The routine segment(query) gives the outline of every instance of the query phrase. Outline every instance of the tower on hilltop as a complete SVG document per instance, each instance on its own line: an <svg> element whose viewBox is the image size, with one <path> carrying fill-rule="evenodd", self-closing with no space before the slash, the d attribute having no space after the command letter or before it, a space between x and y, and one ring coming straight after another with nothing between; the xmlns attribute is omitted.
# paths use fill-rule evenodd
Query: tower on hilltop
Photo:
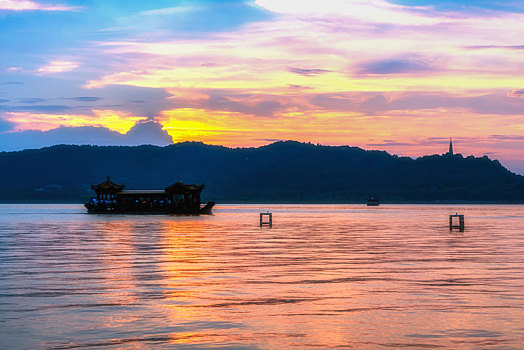
<svg viewBox="0 0 524 350"><path fill-rule="evenodd" d="M453 156L453 148L452 139L450 136L449 149L447 155L449 156Z"/></svg>

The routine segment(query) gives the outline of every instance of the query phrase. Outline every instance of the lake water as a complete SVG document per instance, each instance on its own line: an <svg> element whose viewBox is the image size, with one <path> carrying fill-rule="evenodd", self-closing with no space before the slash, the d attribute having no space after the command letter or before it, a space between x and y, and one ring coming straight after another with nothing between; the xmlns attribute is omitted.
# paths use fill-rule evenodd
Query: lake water
<svg viewBox="0 0 524 350"><path fill-rule="evenodd" d="M369 208L362 205L218 205L212 216L187 217L113 215L87 215L81 205L0 205L0 349L203 349L395 349L524 349L524 206L422 205L385 205ZM448 214L465 214L466 232L448 231ZM267 209L273 212L273 228L259 227L259 212Z"/></svg>

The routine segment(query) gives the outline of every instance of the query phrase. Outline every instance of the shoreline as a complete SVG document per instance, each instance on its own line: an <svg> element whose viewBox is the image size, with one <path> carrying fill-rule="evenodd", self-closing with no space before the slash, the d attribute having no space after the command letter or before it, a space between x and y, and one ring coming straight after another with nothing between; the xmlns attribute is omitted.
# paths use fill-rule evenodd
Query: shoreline
<svg viewBox="0 0 524 350"><path fill-rule="evenodd" d="M458 201L381 201L379 206L390 205L524 205L524 201ZM320 201L316 202L310 201L295 202L289 201L281 201L277 202L271 201L229 201L221 203L217 203L217 206L224 205L360 205L367 206L365 201L356 202L358 201L339 202L335 201ZM13 204L17 205L24 204L31 204L40 205L44 204L55 205L67 204L76 205L84 205L84 202L61 200L50 201L46 200L27 200L5 201L0 200L0 205L4 205Z"/></svg>

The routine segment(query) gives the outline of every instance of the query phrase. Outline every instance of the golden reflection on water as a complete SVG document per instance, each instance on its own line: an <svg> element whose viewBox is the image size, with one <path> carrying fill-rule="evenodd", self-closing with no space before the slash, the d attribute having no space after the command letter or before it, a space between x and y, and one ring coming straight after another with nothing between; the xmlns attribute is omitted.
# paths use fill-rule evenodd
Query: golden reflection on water
<svg viewBox="0 0 524 350"><path fill-rule="evenodd" d="M96 254L100 260L100 267L103 269L99 276L104 279L102 283L106 289L110 289L113 292L101 295L100 303L105 303L119 305L131 305L138 301L136 295L132 292L137 286L136 279L133 275L133 263L125 256L133 250L133 236L120 233L132 232L133 226L131 222L118 222L111 221L107 222L101 222L97 230L101 236L99 249L101 250ZM108 321L105 322L105 326L110 328L115 327L120 327L126 323L131 322L132 319L119 318L118 320L113 317L109 317Z"/></svg>
<svg viewBox="0 0 524 350"><path fill-rule="evenodd" d="M524 256L524 219L521 206L464 206L456 208L441 206L385 206L369 210L361 206L271 206L275 220L272 228L258 228L259 206L220 206L213 216L191 217L86 215L79 211L66 215L60 211L40 217L13 216L0 206L0 244L0 259L4 267L0 272L1 341L13 348L208 348L262 349L347 348L369 349L384 348L500 348L517 349L524 341ZM446 215L457 210L466 213L466 229L464 233L449 232Z"/></svg>
<svg viewBox="0 0 524 350"><path fill-rule="evenodd" d="M187 307L195 300L201 297L203 292L202 284L212 267L207 264L203 255L198 254L205 250L206 238L205 240L206 232L201 229L202 221L185 221L181 222L168 220L163 220L161 237L162 241L163 262L160 266L164 273L164 280L163 280L165 299L166 300L170 319L176 322L178 320L190 320L199 317L198 310ZM177 339L175 343L180 343L181 339Z"/></svg>

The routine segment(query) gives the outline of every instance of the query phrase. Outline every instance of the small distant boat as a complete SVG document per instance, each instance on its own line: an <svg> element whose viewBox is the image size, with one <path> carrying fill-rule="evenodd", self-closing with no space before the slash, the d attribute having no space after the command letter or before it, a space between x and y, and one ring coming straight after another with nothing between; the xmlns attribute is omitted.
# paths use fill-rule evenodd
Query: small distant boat
<svg viewBox="0 0 524 350"><path fill-rule="evenodd" d="M106 181L100 184L91 186L96 193L96 197L92 197L85 205L89 213L107 214L112 213L139 214L176 214L189 215L210 214L215 202L201 203L200 198L204 185L193 184L189 185L181 182L177 182L163 190L124 190L125 185L119 185L112 182L108 176Z"/></svg>
<svg viewBox="0 0 524 350"><path fill-rule="evenodd" d="M368 198L367 202L367 206L379 206L380 204L379 200L376 198L372 196L373 197Z"/></svg>

